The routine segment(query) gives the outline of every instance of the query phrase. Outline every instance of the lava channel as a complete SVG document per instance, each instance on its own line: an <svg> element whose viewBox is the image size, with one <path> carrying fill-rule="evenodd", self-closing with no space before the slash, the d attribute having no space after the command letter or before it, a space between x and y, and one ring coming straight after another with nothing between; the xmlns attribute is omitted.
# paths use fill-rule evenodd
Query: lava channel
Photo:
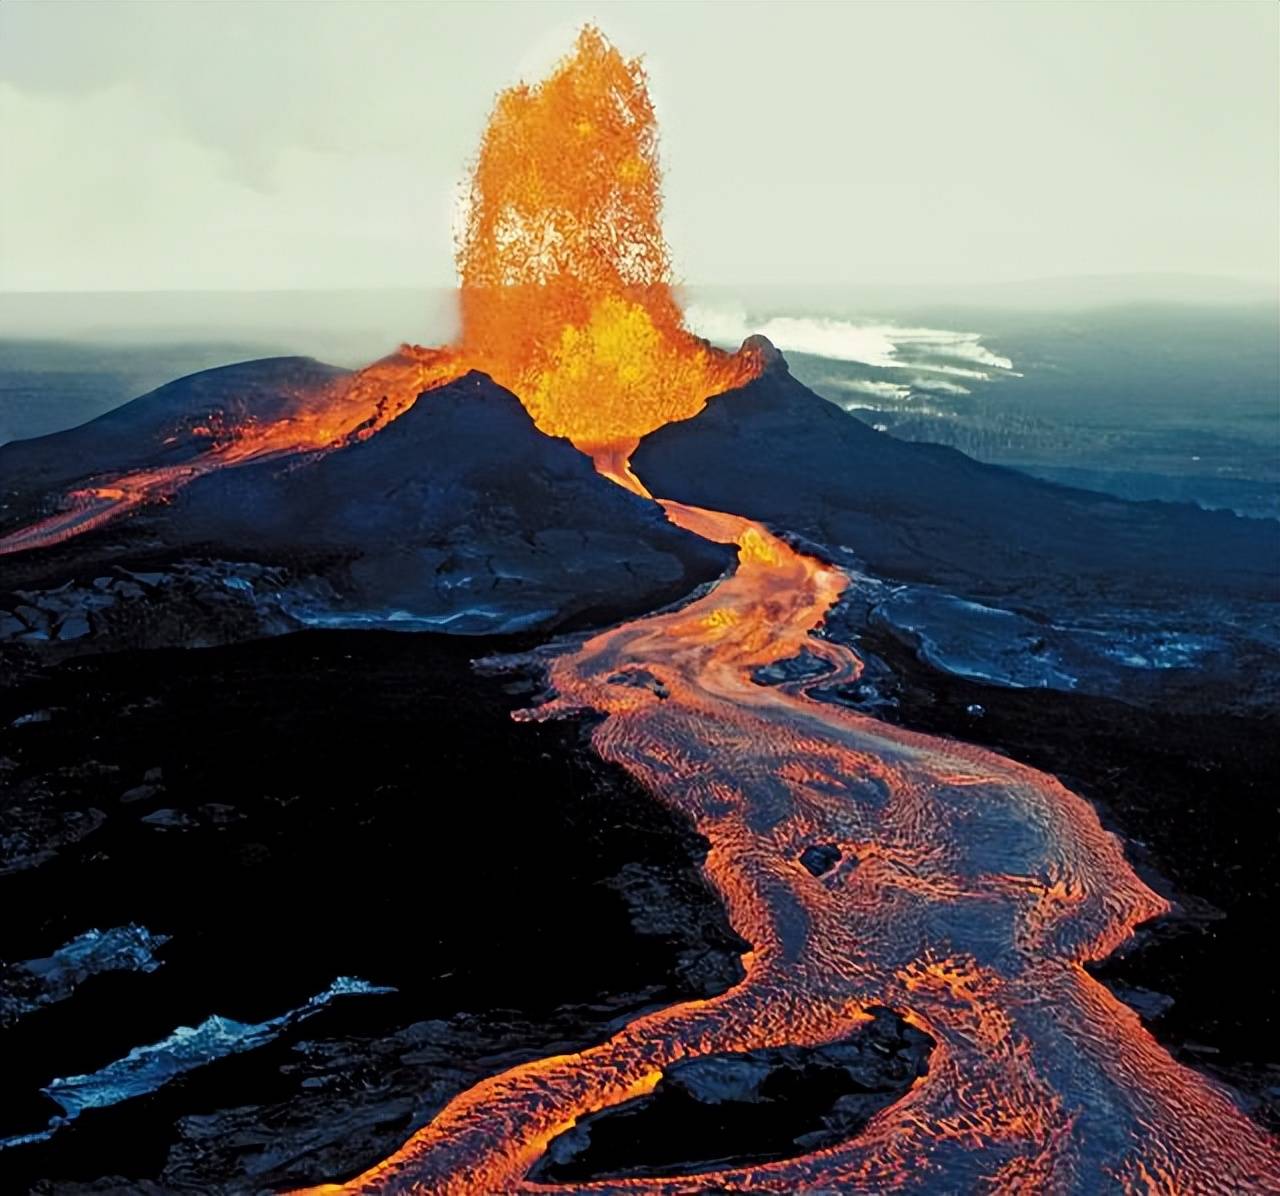
<svg viewBox="0 0 1280 1196"><path fill-rule="evenodd" d="M1232 1193L1279 1191L1274 1145L1216 1083L1174 1061L1128 1008L1085 971L1168 905L1139 880L1090 805L1049 776L979 748L898 729L809 696L857 675L861 662L847 649L810 635L847 584L841 573L793 550L758 524L735 516L665 502L672 520L706 537L740 545L738 570L696 603L605 630L549 667L556 700L521 715L534 720L591 709L607 717L592 731L595 749L689 819L710 844L704 868L738 930L752 945L743 982L717 998L676 1005L639 1018L597 1047L518 1066L459 1095L390 1158L348 1183L312 1191L353 1193L663 1192ZM806 1156L682 1177L631 1177L568 1185L534 1184L524 1177L551 1140L587 1115L651 1091L669 1064L692 1055L833 1042L848 1035L874 1006L889 1006L936 1041L928 1073L850 1142ZM761 688L750 675L803 649L821 655L835 670L822 679ZM798 859L814 843L838 843L846 863L813 877ZM666 689L618 683L627 670L645 670Z"/></svg>
<svg viewBox="0 0 1280 1196"><path fill-rule="evenodd" d="M215 470L259 461L324 453L372 435L408 409L421 393L438 387L466 372L452 351L405 345L396 353L366 367L350 377L311 392L299 391L295 396L296 413L288 418L265 422L250 419L220 426L206 450L180 463L151 467L98 477L64 496L58 512L0 536L0 556L52 546L111 523L144 505L166 501L187 484Z"/></svg>

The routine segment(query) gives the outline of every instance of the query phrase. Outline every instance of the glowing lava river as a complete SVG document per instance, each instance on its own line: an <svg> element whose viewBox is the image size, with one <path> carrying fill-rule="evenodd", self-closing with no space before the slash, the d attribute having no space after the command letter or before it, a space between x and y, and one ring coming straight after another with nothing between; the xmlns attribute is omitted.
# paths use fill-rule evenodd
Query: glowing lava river
<svg viewBox="0 0 1280 1196"><path fill-rule="evenodd" d="M594 747L691 820L711 844L705 867L737 930L752 944L744 981L718 998L677 1005L637 1019L598 1047L517 1067L462 1093L390 1159L335 1191L358 1193L502 1193L514 1191L1127 1192L1161 1193L1275 1191L1276 1157L1268 1138L1210 1080L1174 1062L1123 1004L1081 966L1106 955L1167 904L1140 881L1089 805L1050 777L983 750L902 730L812 699L813 681L766 688L751 680L753 670L809 649L836 667L822 684L846 682L861 666L849 650L810 635L845 585L844 578L742 518L666 503L670 518L700 535L740 545L737 572L693 604L607 630L550 664L554 700L522 717L545 718L587 710L607 716L593 732ZM936 1041L927 1075L849 1143L804 1157L685 1177L625 1178L557 1188L523 1179L551 1139L586 1115L651 1091L667 1065L693 1055L792 1044L822 1044L850 1035L874 1005L892 1007ZM796 861L806 846L838 844L843 862L816 878ZM661 684L634 684L637 670Z"/></svg>

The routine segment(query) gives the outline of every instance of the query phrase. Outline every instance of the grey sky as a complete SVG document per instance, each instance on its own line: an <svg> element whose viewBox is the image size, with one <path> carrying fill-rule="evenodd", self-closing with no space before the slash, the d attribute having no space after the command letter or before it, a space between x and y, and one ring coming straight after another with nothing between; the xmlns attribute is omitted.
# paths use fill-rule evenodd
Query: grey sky
<svg viewBox="0 0 1280 1196"><path fill-rule="evenodd" d="M462 4L351 2L135 3L3 0L0 13L0 290L270 288L440 285L452 281L452 224L456 192L496 91L521 77L536 78L567 48L579 23L593 18L625 53L645 55L663 130L668 232L681 275L695 283L968 283L1058 275L1188 272L1274 280L1278 264L1280 7L1269 0L1204 3L580 3Z"/></svg>

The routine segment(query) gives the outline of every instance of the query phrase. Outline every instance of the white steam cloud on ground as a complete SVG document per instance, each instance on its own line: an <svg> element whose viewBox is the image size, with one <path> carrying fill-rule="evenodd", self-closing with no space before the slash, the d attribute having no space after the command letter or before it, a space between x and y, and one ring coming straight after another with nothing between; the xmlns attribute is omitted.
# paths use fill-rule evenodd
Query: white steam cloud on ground
<svg viewBox="0 0 1280 1196"><path fill-rule="evenodd" d="M903 381L868 379L832 379L839 388L881 399L904 400L919 392L956 395L969 393L966 387L950 379L988 381L1001 374L1013 374L1012 361L981 344L981 333L919 327L902 327L884 322L858 322L822 317L771 316L754 318L744 308L716 307L694 303L687 308L686 321L691 330L718 345L735 349L749 334L761 333L780 349L836 361L856 363L883 370L910 371Z"/></svg>

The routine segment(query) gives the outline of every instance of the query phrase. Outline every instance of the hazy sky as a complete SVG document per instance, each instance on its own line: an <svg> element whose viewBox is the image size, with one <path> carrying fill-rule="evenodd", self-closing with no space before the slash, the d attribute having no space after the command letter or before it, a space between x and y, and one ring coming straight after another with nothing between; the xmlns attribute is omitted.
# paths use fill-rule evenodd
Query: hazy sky
<svg viewBox="0 0 1280 1196"><path fill-rule="evenodd" d="M0 25L0 290L264 288L439 285L453 282L451 227L458 188L497 89L543 72L570 44L578 24L593 18L625 53L645 55L663 132L668 232L680 273L692 283L958 283L1064 275L1178 271L1273 279L1277 271L1279 6L1271 0L1111 3L611 3L147 2L2 0Z"/></svg>

